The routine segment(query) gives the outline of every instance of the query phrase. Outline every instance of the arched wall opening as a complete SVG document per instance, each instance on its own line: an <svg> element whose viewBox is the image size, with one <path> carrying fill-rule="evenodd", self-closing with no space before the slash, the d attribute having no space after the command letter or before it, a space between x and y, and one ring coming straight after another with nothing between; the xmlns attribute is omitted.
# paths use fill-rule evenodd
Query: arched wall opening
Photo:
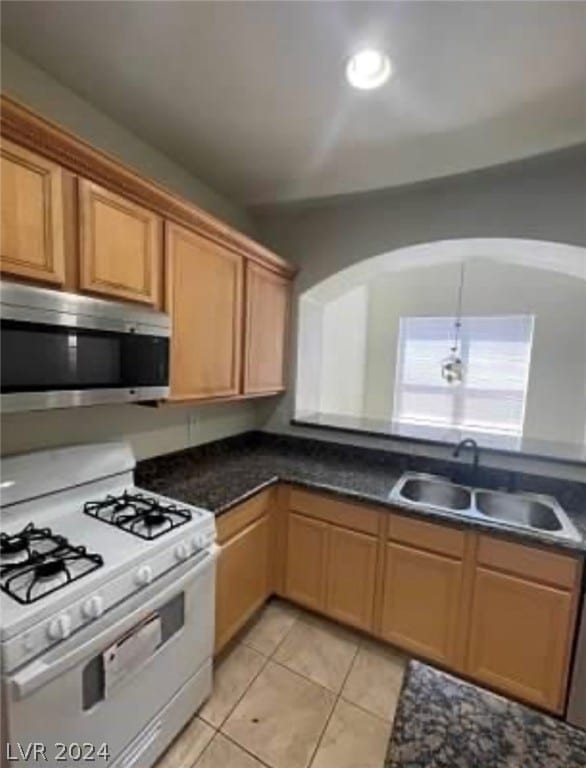
<svg viewBox="0 0 586 768"><path fill-rule="evenodd" d="M406 247L365 259L311 287L299 297L295 417L301 419L317 415L325 424L329 415L381 426L381 431L400 434L399 394L405 399L405 365L420 364L405 355L415 355L416 339L404 346L409 318L425 319L433 334L444 333L447 338L424 352L438 357L420 374L433 379L441 366L441 358L449 353L451 329L456 318L460 275L464 264L462 315L476 352L469 362L468 390L466 397L447 392L454 411L475 411L479 431L508 447L518 447L522 439L575 447L586 444L586 248L559 243L516 239L477 238L441 241ZM463 424L450 424L437 386L434 397L430 396L418 426L415 412L413 437L420 427L434 430L437 438L453 439L453 429ZM523 344L527 381L511 361ZM486 403L486 418L477 402L484 396ZM424 402L422 386L417 397ZM517 375L517 384L506 383ZM430 381L430 389L442 382Z"/></svg>

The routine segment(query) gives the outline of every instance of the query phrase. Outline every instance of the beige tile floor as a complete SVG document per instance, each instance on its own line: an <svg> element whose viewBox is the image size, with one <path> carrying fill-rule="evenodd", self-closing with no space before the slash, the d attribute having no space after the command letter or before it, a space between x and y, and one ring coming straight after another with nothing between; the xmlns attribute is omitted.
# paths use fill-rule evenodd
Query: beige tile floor
<svg viewBox="0 0 586 768"><path fill-rule="evenodd" d="M212 696L182 732L157 764L158 768L382 768L406 660L402 655L359 634L275 600L269 603L216 665Z"/></svg>

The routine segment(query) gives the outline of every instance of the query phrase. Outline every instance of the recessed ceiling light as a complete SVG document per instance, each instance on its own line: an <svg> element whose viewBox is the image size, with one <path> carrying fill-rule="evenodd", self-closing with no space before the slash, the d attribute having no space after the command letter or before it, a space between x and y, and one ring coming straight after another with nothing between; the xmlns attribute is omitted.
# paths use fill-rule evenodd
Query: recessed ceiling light
<svg viewBox="0 0 586 768"><path fill-rule="evenodd" d="M392 69L391 62L388 56L382 52L374 49L365 49L355 54L349 59L346 70L347 79L352 86L357 88L366 90L378 88L384 84L389 78L392 73Z"/></svg>

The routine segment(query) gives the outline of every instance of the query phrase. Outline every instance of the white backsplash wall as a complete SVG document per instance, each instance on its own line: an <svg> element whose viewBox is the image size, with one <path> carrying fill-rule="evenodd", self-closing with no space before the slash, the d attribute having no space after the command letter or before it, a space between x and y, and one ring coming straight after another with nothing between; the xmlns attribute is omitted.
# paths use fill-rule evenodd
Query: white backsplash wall
<svg viewBox="0 0 586 768"><path fill-rule="evenodd" d="M27 452L45 448L111 440L129 440L138 459L159 455L219 439L260 427L264 409L257 400L246 402L213 404L194 407L167 405L156 408L134 405L109 405L23 413L3 414L0 421L0 448L3 455Z"/></svg>

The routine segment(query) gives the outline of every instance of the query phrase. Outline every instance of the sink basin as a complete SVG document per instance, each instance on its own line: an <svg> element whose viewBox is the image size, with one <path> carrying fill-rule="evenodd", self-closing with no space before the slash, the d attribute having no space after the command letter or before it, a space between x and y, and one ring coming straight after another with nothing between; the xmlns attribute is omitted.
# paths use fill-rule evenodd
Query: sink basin
<svg viewBox="0 0 586 768"><path fill-rule="evenodd" d="M497 524L530 530L546 532L556 537L581 541L582 537L559 504L554 498L528 493L511 493L467 487L453 483L445 478L426 474L407 472L397 481L390 494L390 500L415 508L434 510L493 521Z"/></svg>
<svg viewBox="0 0 586 768"><path fill-rule="evenodd" d="M510 494L486 491L477 491L475 495L477 509L482 514L506 522L546 531L560 531L563 527L555 512L551 506L531 498Z"/></svg>
<svg viewBox="0 0 586 768"><path fill-rule="evenodd" d="M471 491L462 487L445 481L428 478L413 478L406 481L401 489L400 494L403 498L414 502L457 511L469 509L471 504Z"/></svg>

